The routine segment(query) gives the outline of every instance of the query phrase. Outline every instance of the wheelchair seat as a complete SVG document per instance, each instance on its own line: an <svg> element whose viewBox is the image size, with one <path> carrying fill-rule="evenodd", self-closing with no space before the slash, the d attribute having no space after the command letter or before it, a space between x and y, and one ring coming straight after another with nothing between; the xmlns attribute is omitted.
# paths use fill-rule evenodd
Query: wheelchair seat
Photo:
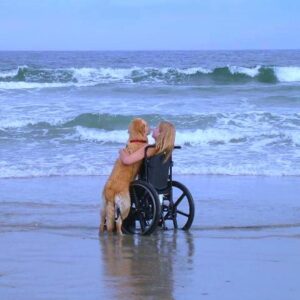
<svg viewBox="0 0 300 300"><path fill-rule="evenodd" d="M169 158L165 161L165 154L161 153L145 159L142 165L140 170L139 179L146 181L152 185L157 191L158 193L162 192L168 188L168 183L169 177L170 167L172 163L171 157Z"/></svg>

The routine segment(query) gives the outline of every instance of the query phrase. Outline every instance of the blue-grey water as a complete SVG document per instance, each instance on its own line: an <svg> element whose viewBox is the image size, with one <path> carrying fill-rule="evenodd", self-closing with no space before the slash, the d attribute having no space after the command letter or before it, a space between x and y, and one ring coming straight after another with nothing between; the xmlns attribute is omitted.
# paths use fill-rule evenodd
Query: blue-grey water
<svg viewBox="0 0 300 300"><path fill-rule="evenodd" d="M89 52L0 52L0 178L29 177L36 176L97 175L108 174L120 148L127 142L127 125L134 116L144 117L152 127L164 118L175 123L177 131L176 143L185 147L175 153L175 173L194 174L265 175L269 176L300 175L300 51L237 51Z"/></svg>

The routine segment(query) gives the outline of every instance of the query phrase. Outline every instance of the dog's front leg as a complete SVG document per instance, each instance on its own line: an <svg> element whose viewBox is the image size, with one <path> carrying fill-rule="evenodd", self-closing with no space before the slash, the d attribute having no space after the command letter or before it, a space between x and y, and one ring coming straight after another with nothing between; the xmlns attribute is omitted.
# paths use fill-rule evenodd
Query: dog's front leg
<svg viewBox="0 0 300 300"><path fill-rule="evenodd" d="M122 230L122 219L120 215L116 221L116 224L117 234L122 235L123 235Z"/></svg>
<svg viewBox="0 0 300 300"><path fill-rule="evenodd" d="M115 200L116 206L116 223L117 233L121 235L122 235L122 227L123 219L124 221L127 217L130 211L131 201L129 193L125 193L127 194L123 194L116 197L116 202Z"/></svg>
<svg viewBox="0 0 300 300"><path fill-rule="evenodd" d="M99 234L103 233L104 231L105 220L106 214L106 210L104 206L102 209L101 207L100 220L101 220L100 223L99 230Z"/></svg>
<svg viewBox="0 0 300 300"><path fill-rule="evenodd" d="M115 214L116 228L117 232L119 235L123 235L122 230L122 213L121 215L122 207L122 198L120 196L116 196L115 203Z"/></svg>
<svg viewBox="0 0 300 300"><path fill-rule="evenodd" d="M106 206L106 224L107 230L110 234L111 233L114 231L114 220L115 216L114 211L114 203L112 201L108 201L107 205Z"/></svg>

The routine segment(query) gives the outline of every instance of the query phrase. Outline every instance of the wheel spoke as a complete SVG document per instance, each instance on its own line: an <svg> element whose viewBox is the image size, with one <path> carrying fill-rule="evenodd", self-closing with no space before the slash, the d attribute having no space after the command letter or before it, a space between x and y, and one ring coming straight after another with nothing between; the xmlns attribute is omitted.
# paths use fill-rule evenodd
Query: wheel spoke
<svg viewBox="0 0 300 300"><path fill-rule="evenodd" d="M133 196L133 201L135 205L136 208L137 206L137 202L138 204L136 192L134 188L133 191L131 195Z"/></svg>
<svg viewBox="0 0 300 300"><path fill-rule="evenodd" d="M184 191L182 194L177 200L174 205L174 207L177 207L183 199L185 195Z"/></svg>
<svg viewBox="0 0 300 300"><path fill-rule="evenodd" d="M149 183L139 180L133 181L130 186L131 206L130 216L132 220L123 223L124 225L124 231L127 233L134 233L144 235L152 234L155 230L159 221L159 218L162 216L163 212L160 208L159 200L157 196L157 191ZM170 207L170 217L171 215L171 209Z"/></svg>
<svg viewBox="0 0 300 300"><path fill-rule="evenodd" d="M170 214L169 210L166 215L163 217L165 219L163 220L167 220L170 215Z"/></svg>
<svg viewBox="0 0 300 300"><path fill-rule="evenodd" d="M178 227L177 220L175 216L173 219L173 224L175 229L179 228Z"/></svg>
<svg viewBox="0 0 300 300"><path fill-rule="evenodd" d="M147 194L147 190L145 190L143 194L140 198L140 201L143 203L145 199L144 199Z"/></svg>
<svg viewBox="0 0 300 300"><path fill-rule="evenodd" d="M189 217L189 214L183 212L179 210L176 211L176 212L181 215L188 217Z"/></svg>
<svg viewBox="0 0 300 300"><path fill-rule="evenodd" d="M145 230L145 220L143 215L142 214L141 212L139 215L139 220L141 227L143 233Z"/></svg>

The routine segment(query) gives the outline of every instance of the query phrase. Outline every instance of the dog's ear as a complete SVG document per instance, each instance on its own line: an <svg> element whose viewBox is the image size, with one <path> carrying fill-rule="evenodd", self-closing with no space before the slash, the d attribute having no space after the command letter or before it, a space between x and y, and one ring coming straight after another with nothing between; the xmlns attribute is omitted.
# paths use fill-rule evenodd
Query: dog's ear
<svg viewBox="0 0 300 300"><path fill-rule="evenodd" d="M138 118L137 118L133 120L130 126L130 130L129 130L130 135L135 137L136 138L143 138L146 134L146 126L142 119Z"/></svg>
<svg viewBox="0 0 300 300"><path fill-rule="evenodd" d="M139 132L143 137L146 133L146 126L144 122L140 121Z"/></svg>
<svg viewBox="0 0 300 300"><path fill-rule="evenodd" d="M132 120L130 128L131 128L132 133L138 133L140 130L140 128L142 124L141 120L138 118Z"/></svg>
<svg viewBox="0 0 300 300"><path fill-rule="evenodd" d="M138 119L135 119L131 122L130 127L130 133L133 134L137 133L139 130L139 124Z"/></svg>

